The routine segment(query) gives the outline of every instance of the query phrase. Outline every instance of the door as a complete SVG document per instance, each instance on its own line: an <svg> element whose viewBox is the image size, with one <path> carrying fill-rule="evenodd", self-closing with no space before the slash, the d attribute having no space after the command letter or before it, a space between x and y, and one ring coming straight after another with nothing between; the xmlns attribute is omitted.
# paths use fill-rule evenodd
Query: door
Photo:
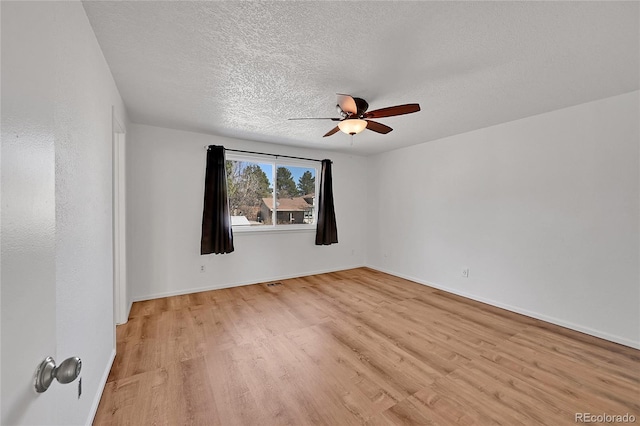
<svg viewBox="0 0 640 426"><path fill-rule="evenodd" d="M96 410L115 354L114 340L113 291L112 108L118 109L120 122L126 124L123 105L81 2L12 2L0 1L2 72L0 174L0 319L1 323L0 374L0 425L80 425L89 422ZM58 363L75 356L82 357L81 377L65 386L54 380L47 392L36 394L33 381L36 366L49 355Z"/></svg>
<svg viewBox="0 0 640 426"><path fill-rule="evenodd" d="M33 378L37 365L47 356L56 357L55 178L54 121L52 103L53 74L42 72L41 64L53 62L54 49L50 42L41 40L43 33L23 26L21 20L9 19L13 14L22 12L20 4L1 2L2 101L1 106L0 198L0 282L1 330L0 409L2 425L25 424L42 425L56 423L54 418L59 394L51 390L39 395L35 392ZM35 49L25 56L23 48ZM23 66L6 66L13 63Z"/></svg>

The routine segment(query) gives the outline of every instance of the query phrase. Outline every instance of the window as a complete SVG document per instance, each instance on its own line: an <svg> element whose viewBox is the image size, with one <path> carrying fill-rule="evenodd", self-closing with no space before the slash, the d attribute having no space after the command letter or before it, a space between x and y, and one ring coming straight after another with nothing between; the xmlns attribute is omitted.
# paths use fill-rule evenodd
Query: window
<svg viewBox="0 0 640 426"><path fill-rule="evenodd" d="M317 202L316 196L318 183L316 178L319 164L311 161L293 160L281 161L228 153L226 165L230 212L234 231L281 229L315 229Z"/></svg>

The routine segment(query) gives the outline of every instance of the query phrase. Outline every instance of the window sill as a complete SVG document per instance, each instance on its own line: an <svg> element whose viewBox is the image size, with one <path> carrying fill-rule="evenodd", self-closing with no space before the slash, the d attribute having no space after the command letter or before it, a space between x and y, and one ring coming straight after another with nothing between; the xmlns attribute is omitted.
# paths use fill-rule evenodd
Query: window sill
<svg viewBox="0 0 640 426"><path fill-rule="evenodd" d="M233 227L232 229L234 236L240 235L257 234L266 233L264 234L277 233L305 232L308 233L316 231L316 224L313 225L293 225L271 226L267 226L265 225L261 226Z"/></svg>

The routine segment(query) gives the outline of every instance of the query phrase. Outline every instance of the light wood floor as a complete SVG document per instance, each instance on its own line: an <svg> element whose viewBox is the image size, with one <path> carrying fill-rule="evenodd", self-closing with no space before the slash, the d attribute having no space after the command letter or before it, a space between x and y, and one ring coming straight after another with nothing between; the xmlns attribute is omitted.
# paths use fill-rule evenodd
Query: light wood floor
<svg viewBox="0 0 640 426"><path fill-rule="evenodd" d="M117 328L117 356L97 412L95 425L280 425L436 424L575 425L575 413L633 414L640 424L640 351L578 333L365 268L281 281L284 285L273 287L262 284L134 303L129 322Z"/></svg>

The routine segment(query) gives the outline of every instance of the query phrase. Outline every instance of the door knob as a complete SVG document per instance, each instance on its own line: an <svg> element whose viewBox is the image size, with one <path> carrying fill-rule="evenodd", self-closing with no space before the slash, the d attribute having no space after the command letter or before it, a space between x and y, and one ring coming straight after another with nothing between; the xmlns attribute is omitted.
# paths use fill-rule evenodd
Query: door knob
<svg viewBox="0 0 640 426"><path fill-rule="evenodd" d="M35 388L38 393L46 392L55 377L59 383L64 384L71 383L79 376L82 365L82 360L78 357L72 357L65 360L59 365L57 367L53 357L47 357L38 367L36 371L35 382Z"/></svg>

